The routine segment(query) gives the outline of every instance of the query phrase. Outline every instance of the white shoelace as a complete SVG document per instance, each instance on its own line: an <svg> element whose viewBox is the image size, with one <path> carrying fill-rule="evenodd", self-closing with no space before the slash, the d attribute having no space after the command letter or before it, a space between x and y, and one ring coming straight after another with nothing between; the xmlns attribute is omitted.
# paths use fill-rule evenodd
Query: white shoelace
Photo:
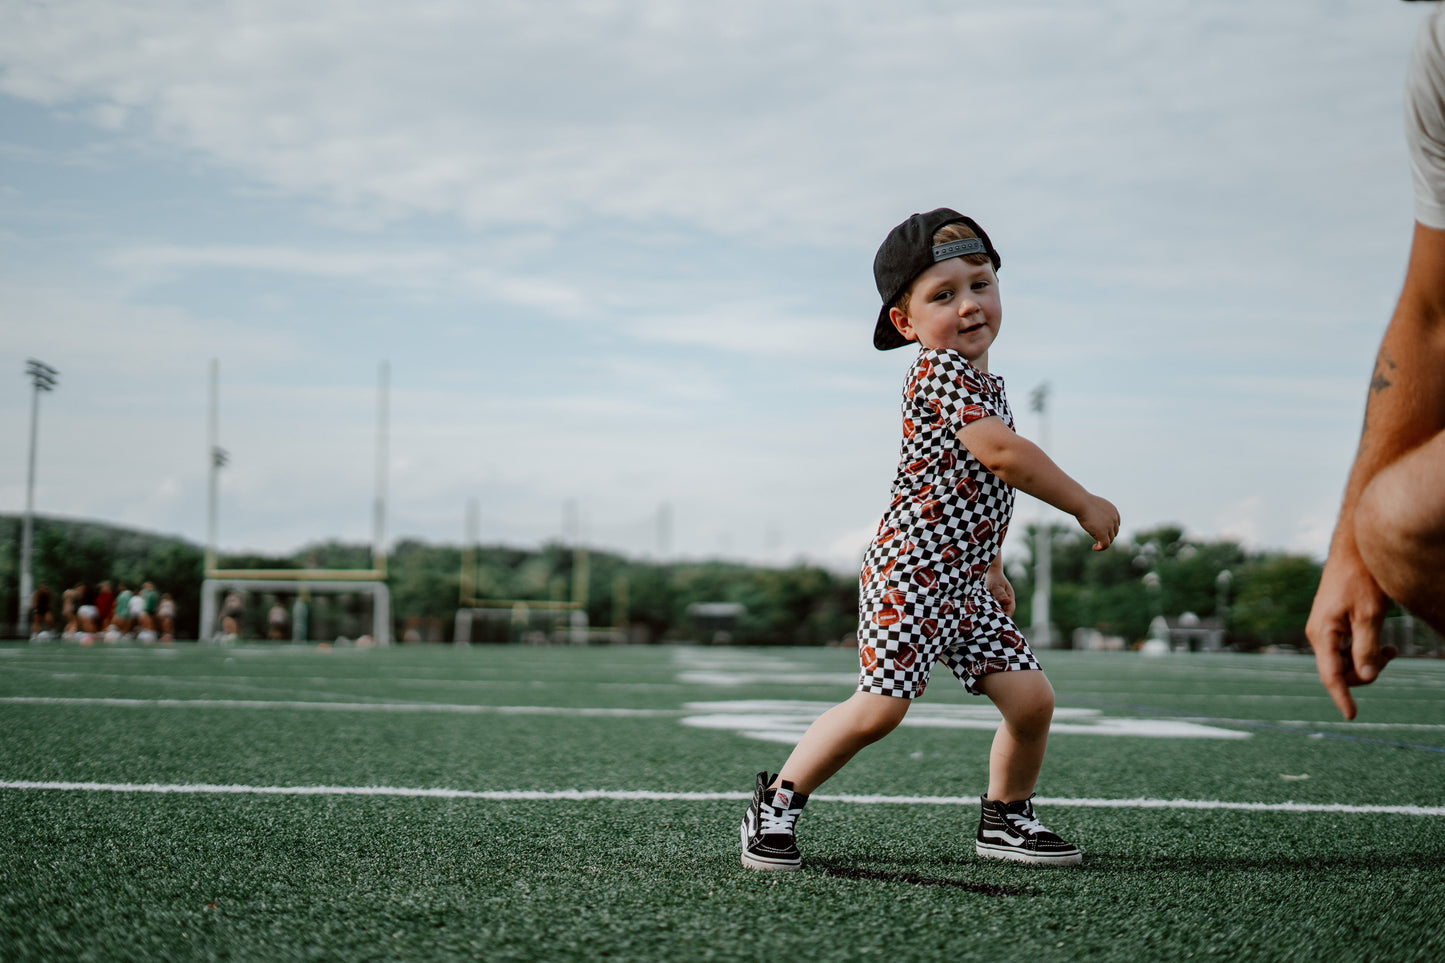
<svg viewBox="0 0 1445 963"><path fill-rule="evenodd" d="M1007 818L1016 829L1027 835L1033 835L1048 831L1029 810L1024 813L1007 813Z"/></svg>
<svg viewBox="0 0 1445 963"><path fill-rule="evenodd" d="M794 825L802 809L782 809L778 807L764 805L759 807L760 819L760 831L762 835L779 834L792 835Z"/></svg>

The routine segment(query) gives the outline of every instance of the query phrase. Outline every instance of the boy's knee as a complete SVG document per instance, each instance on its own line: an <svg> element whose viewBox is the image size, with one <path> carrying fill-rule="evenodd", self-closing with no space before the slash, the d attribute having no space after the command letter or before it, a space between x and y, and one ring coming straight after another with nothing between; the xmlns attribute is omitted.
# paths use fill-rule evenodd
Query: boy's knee
<svg viewBox="0 0 1445 963"><path fill-rule="evenodd" d="M985 692L995 703L1009 728L1020 735L1046 733L1050 725L1055 706L1054 690L1042 672L1030 671L1004 672L990 678L992 685L986 684Z"/></svg>
<svg viewBox="0 0 1445 963"><path fill-rule="evenodd" d="M1032 733L1046 732L1050 727L1055 706L1052 690L1040 695L1019 706L1008 718L1010 726L1016 730Z"/></svg>
<svg viewBox="0 0 1445 963"><path fill-rule="evenodd" d="M901 723L910 705L910 700L902 698L865 693L855 694L853 721L855 730L859 736L870 742L879 740L887 735Z"/></svg>

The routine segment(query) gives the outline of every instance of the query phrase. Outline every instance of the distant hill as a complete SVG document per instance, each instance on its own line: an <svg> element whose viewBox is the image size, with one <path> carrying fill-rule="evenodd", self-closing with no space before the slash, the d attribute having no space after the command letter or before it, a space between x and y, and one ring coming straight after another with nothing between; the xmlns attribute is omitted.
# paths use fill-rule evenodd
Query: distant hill
<svg viewBox="0 0 1445 963"><path fill-rule="evenodd" d="M625 626L630 640L729 640L757 644L820 644L850 637L856 616L856 582L813 566L769 568L714 561L656 563L631 560L610 552L586 552L587 618L592 627ZM36 517L32 568L36 583L50 586L58 617L60 591L83 582L93 591L102 579L137 587L147 579L174 596L178 606L177 635L197 638L204 565L204 548L184 539L88 520ZM462 547L402 539L391 548L387 566L396 639L411 625L422 638L449 640L460 597ZM576 581L577 556L572 548L551 543L535 550L496 545L476 547L473 597L494 600L570 600ZM324 541L284 556L222 555L218 563L230 568L366 568L372 564L370 546ZM0 514L0 635L11 635L18 610L21 518ZM311 607L312 639L358 634L365 617L359 601L316 596ZM250 637L263 634L268 609L277 602L290 606L292 596L249 593L244 623ZM696 603L734 602L738 615L722 626L697 617ZM501 641L518 635L505 619L482 636Z"/></svg>

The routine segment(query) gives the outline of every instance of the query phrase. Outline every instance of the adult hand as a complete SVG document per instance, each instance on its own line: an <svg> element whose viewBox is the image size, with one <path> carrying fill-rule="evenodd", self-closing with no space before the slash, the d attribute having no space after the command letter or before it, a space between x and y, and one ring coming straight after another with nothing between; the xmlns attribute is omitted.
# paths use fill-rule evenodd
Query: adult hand
<svg viewBox="0 0 1445 963"><path fill-rule="evenodd" d="M1397 652L1393 646L1379 647L1379 636L1388 600L1357 555L1334 551L1327 560L1306 626L1306 634L1314 651L1320 680L1347 721L1356 717L1357 708L1349 688L1372 683Z"/></svg>

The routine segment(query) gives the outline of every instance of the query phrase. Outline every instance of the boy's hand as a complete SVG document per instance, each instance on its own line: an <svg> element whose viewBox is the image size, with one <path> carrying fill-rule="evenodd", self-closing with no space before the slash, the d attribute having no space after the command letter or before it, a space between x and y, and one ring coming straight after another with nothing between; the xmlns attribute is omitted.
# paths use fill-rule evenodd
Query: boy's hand
<svg viewBox="0 0 1445 963"><path fill-rule="evenodd" d="M1107 549L1117 535L1120 525L1120 518L1117 508L1105 499L1089 494L1082 509L1075 516L1084 531L1096 540L1092 547L1095 552Z"/></svg>
<svg viewBox="0 0 1445 963"><path fill-rule="evenodd" d="M985 586L988 591L1002 606L1006 615L1013 616L1016 605L1016 599L1014 589L1004 573L1001 566L993 565L988 568L985 577Z"/></svg>

